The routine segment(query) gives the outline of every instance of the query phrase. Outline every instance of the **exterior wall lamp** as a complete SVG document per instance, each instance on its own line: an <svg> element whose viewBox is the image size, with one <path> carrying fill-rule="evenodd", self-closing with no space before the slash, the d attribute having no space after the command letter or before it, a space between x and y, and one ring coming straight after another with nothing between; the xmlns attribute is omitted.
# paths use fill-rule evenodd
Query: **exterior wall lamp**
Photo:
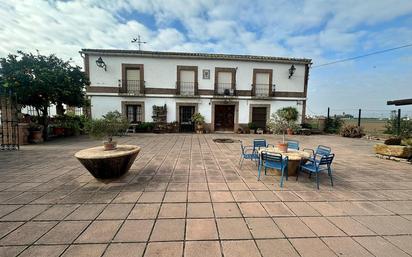
<svg viewBox="0 0 412 257"><path fill-rule="evenodd" d="M105 71L107 71L107 67L105 63L101 57L99 57L96 61L96 65L101 68L104 68Z"/></svg>
<svg viewBox="0 0 412 257"><path fill-rule="evenodd" d="M289 79L293 76L296 69L294 65L292 63L292 65L289 69L289 78L288 76Z"/></svg>

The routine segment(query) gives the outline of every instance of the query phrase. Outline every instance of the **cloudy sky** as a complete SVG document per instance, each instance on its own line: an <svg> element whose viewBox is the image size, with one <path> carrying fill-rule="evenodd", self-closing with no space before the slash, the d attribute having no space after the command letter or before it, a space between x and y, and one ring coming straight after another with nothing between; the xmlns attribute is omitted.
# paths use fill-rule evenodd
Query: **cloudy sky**
<svg viewBox="0 0 412 257"><path fill-rule="evenodd" d="M334 112L354 112L359 108L367 109L370 115L384 115L392 108L385 105L387 100L412 97L412 47L405 48L348 62L328 66L316 67L321 64L412 43L412 0L406 0L285 0L239 1L213 0L134 0L130 1L112 0L76 0L72 1L0 0L0 57L19 50L34 52L37 48L42 54L56 53L61 58L72 58L74 63L83 65L78 52L81 48L102 48L137 49L130 41L139 34L149 43L143 46L147 50L249 54L312 58L314 63L310 73L308 103L308 114L323 114L329 105ZM412 116L412 106L403 110Z"/></svg>

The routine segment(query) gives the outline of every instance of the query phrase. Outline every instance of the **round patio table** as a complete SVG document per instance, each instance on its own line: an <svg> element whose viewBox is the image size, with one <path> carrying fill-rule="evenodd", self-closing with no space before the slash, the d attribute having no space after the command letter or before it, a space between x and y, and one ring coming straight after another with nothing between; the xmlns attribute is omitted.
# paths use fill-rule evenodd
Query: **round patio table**
<svg viewBox="0 0 412 257"><path fill-rule="evenodd" d="M75 156L81 163L94 177L103 179L110 178L120 177L128 171L135 160L137 156L140 151L140 147L133 145L118 145L116 149L112 150L104 150L104 146L95 147L82 150L75 153Z"/></svg>
<svg viewBox="0 0 412 257"><path fill-rule="evenodd" d="M290 150L289 148L288 152L284 152L280 151L277 147L269 147L265 148L261 148L259 151L259 155L263 152L275 153L279 153L283 156L287 156L288 158L288 166L287 168L288 176L295 176L298 168L299 168L300 162L308 159L311 155L309 152L307 152L299 150ZM277 170L273 173L276 175L281 175L280 171Z"/></svg>

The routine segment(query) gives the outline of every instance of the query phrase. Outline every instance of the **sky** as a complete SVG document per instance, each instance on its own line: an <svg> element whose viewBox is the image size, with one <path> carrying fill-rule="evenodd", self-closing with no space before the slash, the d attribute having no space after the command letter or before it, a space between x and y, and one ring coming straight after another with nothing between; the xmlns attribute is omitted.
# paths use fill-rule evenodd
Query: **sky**
<svg viewBox="0 0 412 257"><path fill-rule="evenodd" d="M43 54L54 54L63 59L72 59L73 64L83 66L82 60L78 52L83 48L138 49L130 40L140 35L146 43L142 50L173 51L265 55L285 57L311 58L313 62L309 78L307 114L312 115L326 114L327 108L331 108L331 113L357 113L357 109L362 108L365 115L380 117L388 114L393 107L385 105L387 100L412 98L412 47L405 48L347 62L327 66L315 67L318 65L403 45L412 44L412 0L406 0L258 0L219 0L132 0L128 1L114 0L79 0L67 1L15 0L0 0L0 58L20 50L34 53L37 49ZM401 108L405 114L412 116L412 106Z"/></svg>

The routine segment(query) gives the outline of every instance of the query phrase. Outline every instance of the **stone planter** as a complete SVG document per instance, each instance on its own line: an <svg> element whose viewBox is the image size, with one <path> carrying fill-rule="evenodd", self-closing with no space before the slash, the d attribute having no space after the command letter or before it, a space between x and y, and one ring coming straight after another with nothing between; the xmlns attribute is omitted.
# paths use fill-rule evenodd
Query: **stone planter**
<svg viewBox="0 0 412 257"><path fill-rule="evenodd" d="M120 177L128 171L135 160L137 156L140 151L140 147L132 145L118 145L115 150L105 151L103 146L96 147L82 150L76 153L75 156L80 162L95 178L104 179Z"/></svg>
<svg viewBox="0 0 412 257"><path fill-rule="evenodd" d="M401 158L405 158L407 159L412 157L412 147L408 146L393 145L377 144L374 147L374 150L377 155L378 154L387 156L391 156Z"/></svg>

